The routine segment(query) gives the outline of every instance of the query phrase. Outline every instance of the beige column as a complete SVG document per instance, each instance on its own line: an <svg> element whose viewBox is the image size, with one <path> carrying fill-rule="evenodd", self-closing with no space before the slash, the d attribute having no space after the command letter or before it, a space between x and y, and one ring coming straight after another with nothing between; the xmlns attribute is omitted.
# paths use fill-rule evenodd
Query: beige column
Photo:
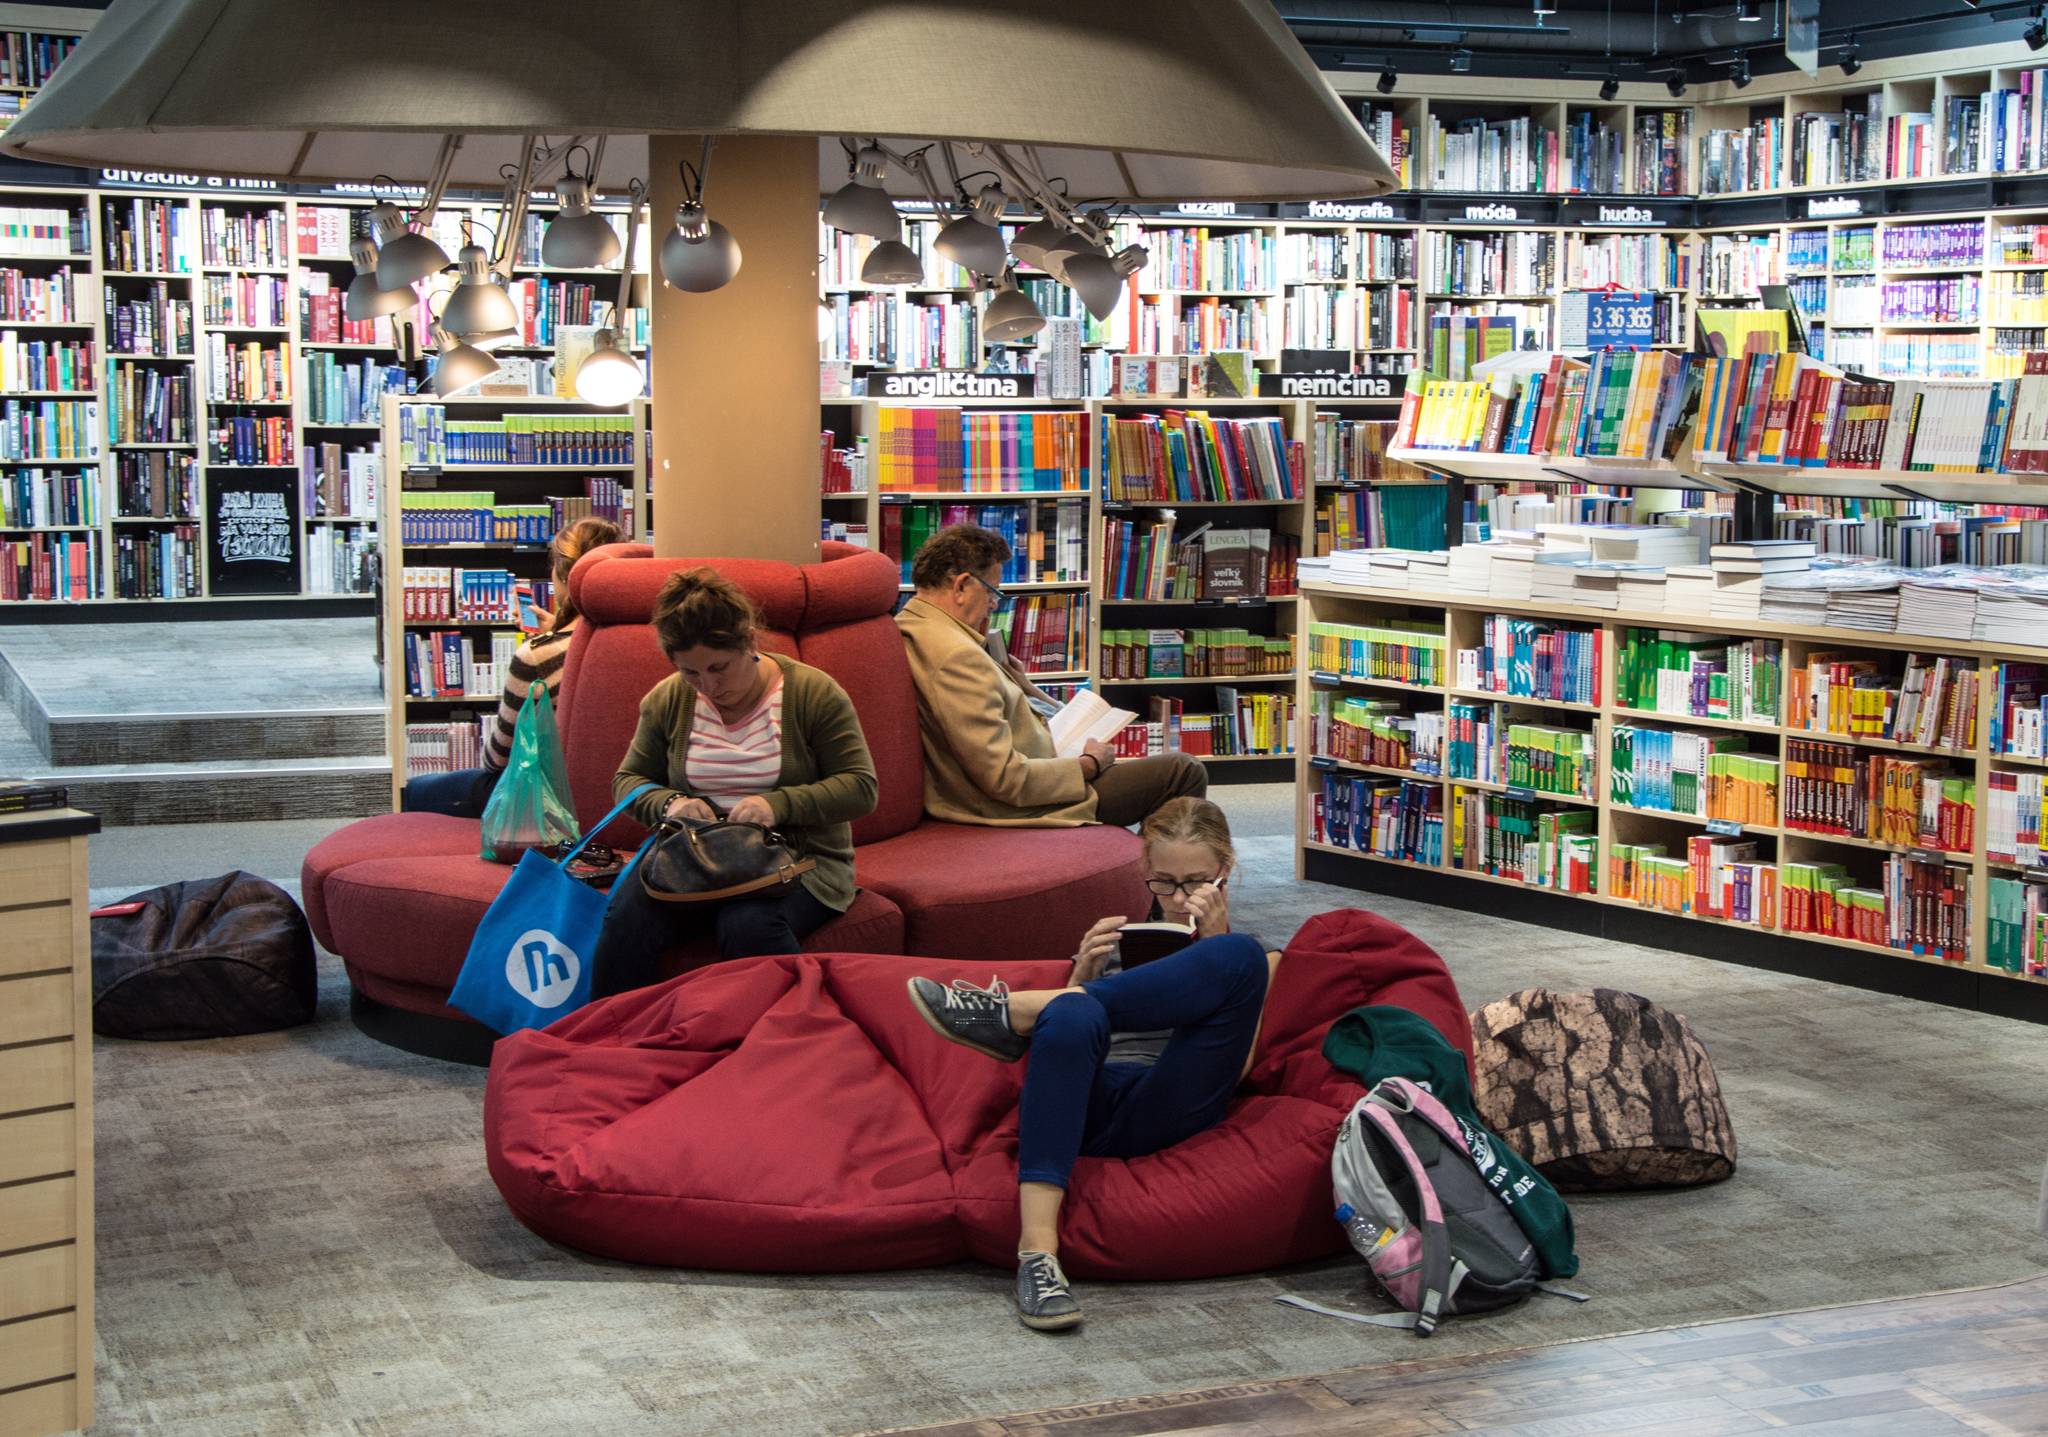
<svg viewBox="0 0 2048 1437"><path fill-rule="evenodd" d="M654 282L651 313L654 549L661 556L752 557L809 563L819 553L818 206L817 142L814 138L725 137L714 148L705 199L709 215L729 228L744 254L740 273L720 291L691 295ZM671 136L650 141L650 253L656 260L681 198L680 161L698 162L701 139Z"/></svg>

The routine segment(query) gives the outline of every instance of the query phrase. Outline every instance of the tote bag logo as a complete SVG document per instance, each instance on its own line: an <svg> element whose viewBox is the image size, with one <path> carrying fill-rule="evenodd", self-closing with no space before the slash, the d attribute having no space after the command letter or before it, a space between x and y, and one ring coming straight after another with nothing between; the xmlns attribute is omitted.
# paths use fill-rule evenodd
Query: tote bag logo
<svg viewBox="0 0 2048 1437"><path fill-rule="evenodd" d="M538 928L521 933L508 950L505 965L506 978L512 989L536 1007L555 1008L565 1002L575 991L582 967L579 955L551 933Z"/></svg>

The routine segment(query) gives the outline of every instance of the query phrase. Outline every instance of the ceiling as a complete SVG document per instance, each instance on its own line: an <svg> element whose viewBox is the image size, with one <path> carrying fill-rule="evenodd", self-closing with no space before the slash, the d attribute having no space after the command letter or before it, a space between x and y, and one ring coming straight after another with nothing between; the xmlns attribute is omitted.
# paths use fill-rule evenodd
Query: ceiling
<svg viewBox="0 0 2048 1437"><path fill-rule="evenodd" d="M1756 75L1793 69L1784 52L1786 0L1690 0L1500 0L1479 4L1426 0L1374 3L1365 0L1273 0L1276 10L1324 70L1379 71L1390 63L1404 75L1452 74L1459 66L1472 75L1503 77L1662 80L1679 71L1690 83L1722 79L1738 53ZM1861 60L2018 40L2030 19L2043 13L2035 0L1818 0L1821 65L1836 65L1852 42ZM1540 18L1532 12L1536 3L1553 5L1556 12ZM1754 21L1739 20L1738 9L1753 10Z"/></svg>

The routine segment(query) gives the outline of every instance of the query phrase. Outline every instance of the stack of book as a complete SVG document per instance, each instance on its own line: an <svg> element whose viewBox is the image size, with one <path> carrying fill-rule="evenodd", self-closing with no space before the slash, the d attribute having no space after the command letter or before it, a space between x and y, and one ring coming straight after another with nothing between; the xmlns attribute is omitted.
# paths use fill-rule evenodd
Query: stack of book
<svg viewBox="0 0 2048 1437"><path fill-rule="evenodd" d="M1715 587L1709 611L1716 618L1757 619L1767 580L1778 575L1803 571L1810 567L1815 551L1813 543L1790 540L1755 540L1712 545L1711 558Z"/></svg>

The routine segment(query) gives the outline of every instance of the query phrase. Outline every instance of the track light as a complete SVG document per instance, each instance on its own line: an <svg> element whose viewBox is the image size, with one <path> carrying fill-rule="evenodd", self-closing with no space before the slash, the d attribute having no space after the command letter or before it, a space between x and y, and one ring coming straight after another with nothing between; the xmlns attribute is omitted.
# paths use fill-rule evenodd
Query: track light
<svg viewBox="0 0 2048 1437"><path fill-rule="evenodd" d="M448 299L442 314L443 328L463 342L487 350L513 341L519 334L519 315L509 296L492 276L488 253L481 245L465 244L459 252L461 277Z"/></svg>
<svg viewBox="0 0 2048 1437"><path fill-rule="evenodd" d="M852 233L866 234L879 240L900 239L901 223L894 205L883 186L887 171L887 157L878 147L870 145L861 149L853 160L849 182L835 193L823 209L823 219L833 228Z"/></svg>
<svg viewBox="0 0 2048 1437"><path fill-rule="evenodd" d="M2022 38L2030 51L2040 51L2048 41L2048 22L2044 20L2037 7L2033 17L2023 31Z"/></svg>
<svg viewBox="0 0 2048 1437"><path fill-rule="evenodd" d="M1472 51L1466 48L1461 47L1453 51L1450 61L1450 69L1452 73L1470 73L1473 56Z"/></svg>
<svg viewBox="0 0 2048 1437"><path fill-rule="evenodd" d="M1600 99L1604 102L1612 102L1617 96L1621 85L1617 73L1611 71L1601 85L1598 93Z"/></svg>
<svg viewBox="0 0 2048 1437"><path fill-rule="evenodd" d="M1862 67L1859 52L1860 48L1856 38L1852 35L1846 45L1839 62L1840 68L1845 76L1854 76Z"/></svg>
<svg viewBox="0 0 2048 1437"><path fill-rule="evenodd" d="M1669 94L1674 98L1680 97L1684 94L1687 83L1683 71L1675 69L1666 77L1666 87Z"/></svg>
<svg viewBox="0 0 2048 1437"><path fill-rule="evenodd" d="M1145 265L1150 255L1142 245L1131 244L1112 256L1097 252L1078 256L1068 261L1065 271L1066 282L1072 288L1093 317L1099 320L1106 319L1113 311L1127 279Z"/></svg>
<svg viewBox="0 0 2048 1437"><path fill-rule="evenodd" d="M1731 81L1737 89L1746 88L1751 82L1751 68L1749 58L1745 52L1737 52L1731 61L1730 74Z"/></svg>
<svg viewBox="0 0 2048 1437"><path fill-rule="evenodd" d="M579 398L588 403L602 407L624 405L640 394L644 386L643 372L636 358L623 348L615 330L599 330L594 337L594 349L581 362L574 377L574 387Z"/></svg>
<svg viewBox="0 0 2048 1437"><path fill-rule="evenodd" d="M1532 0L1532 13L1539 18L1556 13L1557 5L1556 0Z"/></svg>
<svg viewBox="0 0 2048 1437"><path fill-rule="evenodd" d="M684 199L676 211L674 225L662 244L658 263L665 283L677 290L698 293L714 291L729 283L739 272L742 262L741 249L725 226L709 218L702 201L713 140L705 138L697 167L684 162L680 167L684 182Z"/></svg>
<svg viewBox="0 0 2048 1437"><path fill-rule="evenodd" d="M862 265L861 275L862 283L870 285L901 285L921 282L925 275L922 259L901 240L889 239L875 245Z"/></svg>
<svg viewBox="0 0 2048 1437"><path fill-rule="evenodd" d="M1025 338L1043 329L1046 321L1030 298L1017 287L1013 272L1003 272L982 315L982 332L987 341L1004 342Z"/></svg>
<svg viewBox="0 0 2048 1437"><path fill-rule="evenodd" d="M1044 217L1019 229L1010 242L1010 253L1017 262L1041 269L1045 267L1045 255L1065 234L1064 229L1050 217Z"/></svg>
<svg viewBox="0 0 2048 1437"><path fill-rule="evenodd" d="M1734 19L1740 23L1760 23L1762 18L1759 0L1737 0Z"/></svg>
<svg viewBox="0 0 2048 1437"><path fill-rule="evenodd" d="M1395 89L1398 77L1395 67L1390 63L1383 67L1375 86L1380 94L1391 94Z"/></svg>
<svg viewBox="0 0 2048 1437"><path fill-rule="evenodd" d="M998 227L1009 199L998 182L982 189L970 203L967 212L943 226L935 238L934 247L940 255L975 274L1000 275L1007 263L1007 250Z"/></svg>
<svg viewBox="0 0 2048 1437"><path fill-rule="evenodd" d="M449 266L451 262L444 250L429 236L411 231L405 214L393 201L382 201L371 210L370 219L378 250L376 275L378 286L387 290L402 289Z"/></svg>
<svg viewBox="0 0 2048 1437"><path fill-rule="evenodd" d="M398 314L414 304L418 297L410 286L388 289L379 287L376 275L378 256L376 243L369 235L359 235L351 242L350 253L357 274L346 290L344 310L348 320L361 322Z"/></svg>
<svg viewBox="0 0 2048 1437"><path fill-rule="evenodd" d="M589 269L608 267L621 251L620 239L606 218L591 212L590 201L594 175L580 176L570 172L557 181L558 213L544 231L541 253L542 264L556 268Z"/></svg>

